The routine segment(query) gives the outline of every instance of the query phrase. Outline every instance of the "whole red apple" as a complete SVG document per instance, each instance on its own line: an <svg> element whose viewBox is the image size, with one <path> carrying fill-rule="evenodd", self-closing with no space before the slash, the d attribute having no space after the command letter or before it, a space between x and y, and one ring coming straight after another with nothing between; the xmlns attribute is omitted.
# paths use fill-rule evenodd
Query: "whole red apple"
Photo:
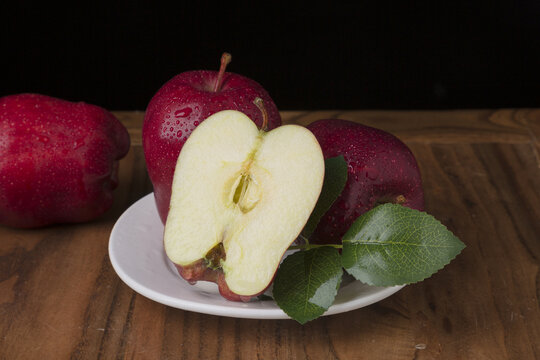
<svg viewBox="0 0 540 360"><path fill-rule="evenodd" d="M346 120L334 119L324 119L312 123L307 126L313 133L321 146L325 159L342 155L347 163L348 167L348 178L342 193L323 217L312 236L311 241L315 243L340 243L343 236L355 220L364 213L377 205L390 202L399 204L422 211L424 207L424 197L420 172L414 156L408 147L395 136L384 131Z"/></svg>
<svg viewBox="0 0 540 360"><path fill-rule="evenodd" d="M161 220L165 223L168 213L173 175L179 153L191 132L203 121L211 115L222 110L237 110L243 112L260 127L263 119L260 109L252 102L258 97L263 99L268 115L268 130L281 125L281 118L276 106L264 88L253 80L237 74L224 72L230 59L230 54L223 54L220 71L188 71L175 76L160 88L150 101L146 111L143 128L143 147L149 176L154 188L154 194L156 203Z"/></svg>
<svg viewBox="0 0 540 360"><path fill-rule="evenodd" d="M39 94L19 94L0 97L0 224L14 227L31 228L57 223L69 223L89 221L104 213L112 205L113 197L112 191L117 185L118 160L128 153L130 142L127 130L111 113L100 107L80 102L76 103Z"/></svg>

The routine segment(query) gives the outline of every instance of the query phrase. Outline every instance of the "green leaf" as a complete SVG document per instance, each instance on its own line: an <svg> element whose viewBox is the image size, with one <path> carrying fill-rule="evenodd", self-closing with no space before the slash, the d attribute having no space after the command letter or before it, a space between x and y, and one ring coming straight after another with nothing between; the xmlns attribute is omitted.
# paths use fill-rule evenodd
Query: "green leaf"
<svg viewBox="0 0 540 360"><path fill-rule="evenodd" d="M293 319L303 324L320 316L331 306L335 298L343 273L339 252L331 247L324 246L304 251L300 251L292 254L285 258L277 271L273 286L273 297L280 308Z"/></svg>
<svg viewBox="0 0 540 360"><path fill-rule="evenodd" d="M414 283L429 277L449 263L453 258L459 254L465 245L443 225L431 215L399 205L387 203L376 207L358 218L344 236L343 240L342 263L346 271L362 282L377 286L390 286Z"/></svg>
<svg viewBox="0 0 540 360"><path fill-rule="evenodd" d="M343 156L341 156L325 159L325 173L322 190L316 205L301 234L306 238L309 238L315 230L321 218L329 209L342 192L347 181L347 164Z"/></svg>

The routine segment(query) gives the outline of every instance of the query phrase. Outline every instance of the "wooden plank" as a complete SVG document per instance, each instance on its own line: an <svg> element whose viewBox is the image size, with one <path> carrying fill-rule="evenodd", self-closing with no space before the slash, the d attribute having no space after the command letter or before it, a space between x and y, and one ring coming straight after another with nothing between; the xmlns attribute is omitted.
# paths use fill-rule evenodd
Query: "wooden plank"
<svg viewBox="0 0 540 360"><path fill-rule="evenodd" d="M537 358L540 353L538 341L540 318L537 281L540 250L538 239L540 227L536 217L540 210L538 203L540 192L538 180L540 175L528 144L511 145L489 144L461 145L434 145L413 147L419 158L427 191L427 211L448 225L468 246L459 257L446 268L429 279L411 287L418 290L414 293L403 292L409 296L406 302L412 306L411 313L417 315L422 342L426 344L425 358L512 358L516 359Z"/></svg>
<svg viewBox="0 0 540 360"><path fill-rule="evenodd" d="M526 142L530 140L530 134L521 118L523 114L514 109L503 109L499 110L465 110L443 111L326 111L304 112L282 112L284 121L306 125L317 120L331 118L336 118L354 121L390 132L407 142L469 143L474 142L489 142L493 141L511 143Z"/></svg>
<svg viewBox="0 0 540 360"><path fill-rule="evenodd" d="M365 308L346 313L321 318L302 326L291 320L261 320L239 319L200 314L167 307L138 295L117 278L108 258L107 248L110 231L118 216L134 202L152 190L145 168L142 146L136 142L120 166L120 187L116 190L114 207L101 218L86 224L50 227L36 230L22 230L0 227L0 359L55 358L89 358L270 359L288 358L313 359L356 359L360 358L409 359L525 359L540 358L540 279L540 169L537 156L539 111L482 111L455 112L343 112L336 115L394 130L403 136L417 157L423 176L428 211L454 231L468 245L462 254L441 271L421 283L410 285L391 297ZM143 112L119 114L134 137L140 136ZM287 121L306 123L330 112L285 112ZM451 134L450 139L442 138L440 134Z"/></svg>
<svg viewBox="0 0 540 360"><path fill-rule="evenodd" d="M464 110L442 111L367 111L342 111L338 110L318 111L281 111L283 123L293 123L305 125L320 119L336 118L350 120L391 132L406 142L466 143L475 142L488 142L511 143L529 142L534 134L536 141L540 138L540 109L500 109L496 110ZM126 125L132 136L133 145L140 145L144 112L135 112L117 111L113 113Z"/></svg>

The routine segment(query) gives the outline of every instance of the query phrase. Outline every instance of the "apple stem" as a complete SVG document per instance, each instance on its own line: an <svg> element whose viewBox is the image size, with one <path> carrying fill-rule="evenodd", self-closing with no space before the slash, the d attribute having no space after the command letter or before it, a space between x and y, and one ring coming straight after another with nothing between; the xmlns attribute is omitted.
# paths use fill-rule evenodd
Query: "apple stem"
<svg viewBox="0 0 540 360"><path fill-rule="evenodd" d="M396 198L396 204L401 204L399 205L406 203L407 200L406 199L403 195L398 195Z"/></svg>
<svg viewBox="0 0 540 360"><path fill-rule="evenodd" d="M213 92L218 92L221 88L223 82L223 78L227 65L231 62L232 58L231 54L225 52L224 54L223 52L221 59L221 63L217 79L214 85Z"/></svg>
<svg viewBox="0 0 540 360"><path fill-rule="evenodd" d="M263 122L261 128L262 131L266 131L268 126L268 114L266 108L265 108L263 99L259 97L258 97L254 99L253 103L258 107L262 114L263 120Z"/></svg>

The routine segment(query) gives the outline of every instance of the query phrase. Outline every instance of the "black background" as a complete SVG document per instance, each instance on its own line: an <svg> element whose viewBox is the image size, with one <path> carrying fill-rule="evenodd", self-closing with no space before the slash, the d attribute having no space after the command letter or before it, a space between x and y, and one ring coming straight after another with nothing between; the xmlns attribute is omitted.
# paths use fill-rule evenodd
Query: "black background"
<svg viewBox="0 0 540 360"><path fill-rule="evenodd" d="M228 70L253 78L265 87L281 110L306 109L441 109L466 108L540 107L540 1L521 1L420 2L361 1L345 5L316 4L280 7L252 2L239 3L181 2L170 3L138 1L110 2L103 6L94 2L59 4L44 2L11 1L2 3L0 13L2 78L0 84L0 96L23 92L36 92L75 101L82 100L114 110L144 110L153 94L168 80L178 73L189 70L218 69L221 52L228 51L234 56Z"/></svg>

